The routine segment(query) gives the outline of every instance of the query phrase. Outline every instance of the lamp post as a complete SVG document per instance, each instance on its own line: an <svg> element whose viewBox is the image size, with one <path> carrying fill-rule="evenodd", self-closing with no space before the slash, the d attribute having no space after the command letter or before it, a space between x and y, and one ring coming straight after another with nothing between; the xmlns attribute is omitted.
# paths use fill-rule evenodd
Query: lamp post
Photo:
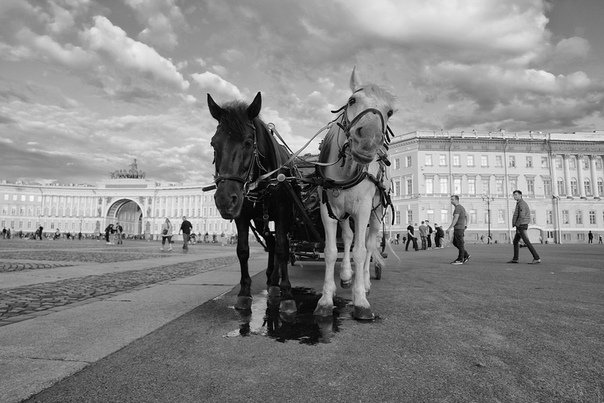
<svg viewBox="0 0 604 403"><path fill-rule="evenodd" d="M491 196L486 194L482 196L482 200L487 203L487 218L488 232L487 243L490 243L491 239L491 224L490 203L495 200L493 199L495 198Z"/></svg>

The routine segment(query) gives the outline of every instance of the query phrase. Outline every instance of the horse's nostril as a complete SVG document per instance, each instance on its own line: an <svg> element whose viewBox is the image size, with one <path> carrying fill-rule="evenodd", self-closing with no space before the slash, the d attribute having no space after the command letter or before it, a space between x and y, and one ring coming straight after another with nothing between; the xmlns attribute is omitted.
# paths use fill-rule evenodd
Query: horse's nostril
<svg viewBox="0 0 604 403"><path fill-rule="evenodd" d="M238 200L238 196L236 194L232 194L231 197L231 203L232 205L236 205Z"/></svg>

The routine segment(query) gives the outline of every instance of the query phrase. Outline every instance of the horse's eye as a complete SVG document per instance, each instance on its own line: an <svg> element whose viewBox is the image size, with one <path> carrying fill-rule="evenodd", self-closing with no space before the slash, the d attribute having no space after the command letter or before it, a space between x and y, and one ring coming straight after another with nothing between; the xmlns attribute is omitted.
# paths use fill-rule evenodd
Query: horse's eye
<svg viewBox="0 0 604 403"><path fill-rule="evenodd" d="M244 147L247 148L251 148L253 146L253 142L250 140L246 140L244 143Z"/></svg>
<svg viewBox="0 0 604 403"><path fill-rule="evenodd" d="M390 117L393 115L393 110L389 110L387 113L387 116Z"/></svg>
<svg viewBox="0 0 604 403"><path fill-rule="evenodd" d="M351 97L348 102L348 105L351 106L356 102L356 99L353 97Z"/></svg>

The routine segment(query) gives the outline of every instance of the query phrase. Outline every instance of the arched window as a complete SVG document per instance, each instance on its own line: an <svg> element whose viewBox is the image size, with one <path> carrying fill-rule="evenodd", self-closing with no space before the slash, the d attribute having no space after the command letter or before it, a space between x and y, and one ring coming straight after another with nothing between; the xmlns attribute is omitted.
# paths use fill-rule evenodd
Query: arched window
<svg viewBox="0 0 604 403"><path fill-rule="evenodd" d="M571 178L570 184L571 188L571 192L570 192L572 196L577 196L578 194L578 187L576 178Z"/></svg>
<svg viewBox="0 0 604 403"><path fill-rule="evenodd" d="M585 179L584 181L584 185L585 195L588 196L592 196L592 190L591 183L590 179Z"/></svg>
<svg viewBox="0 0 604 403"><path fill-rule="evenodd" d="M602 178L598 178L597 183L598 193L600 196L600 197L604 196L604 181Z"/></svg>

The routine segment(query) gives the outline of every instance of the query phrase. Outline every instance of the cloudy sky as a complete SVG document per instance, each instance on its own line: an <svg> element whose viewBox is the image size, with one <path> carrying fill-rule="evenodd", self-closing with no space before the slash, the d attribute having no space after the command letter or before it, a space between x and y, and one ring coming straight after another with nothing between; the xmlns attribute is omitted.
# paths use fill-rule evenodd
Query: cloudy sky
<svg viewBox="0 0 604 403"><path fill-rule="evenodd" d="M390 123L396 134L420 130L592 131L604 129L604 0L307 0L301 1L279 0L0 0L0 179L89 184L107 178L110 171L127 167L134 157L148 177L161 181L208 183L212 172L209 139L217 126L207 110L206 94L210 92L218 104L238 98L251 101L258 90L263 93L262 119L274 123L291 146L296 149L332 118L330 110L343 104L349 95L348 80L355 64L362 78L390 89L398 99L398 109Z"/></svg>

